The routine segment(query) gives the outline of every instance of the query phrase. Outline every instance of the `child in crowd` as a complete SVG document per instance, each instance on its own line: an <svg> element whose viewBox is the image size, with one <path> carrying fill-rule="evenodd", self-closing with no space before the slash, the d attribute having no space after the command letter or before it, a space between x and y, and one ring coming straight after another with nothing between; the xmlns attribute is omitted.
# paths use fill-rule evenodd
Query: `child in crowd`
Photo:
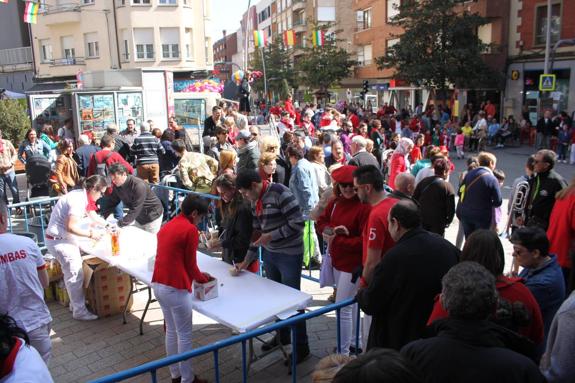
<svg viewBox="0 0 575 383"><path fill-rule="evenodd" d="M454 142L457 153L457 158L459 159L463 159L464 157L464 150L465 136L462 129L460 127L457 131Z"/></svg>
<svg viewBox="0 0 575 383"><path fill-rule="evenodd" d="M560 162L567 163L567 155L569 144L571 140L571 135L569 130L569 126L567 124L563 124L558 133L558 141L556 150L557 156L557 161Z"/></svg>

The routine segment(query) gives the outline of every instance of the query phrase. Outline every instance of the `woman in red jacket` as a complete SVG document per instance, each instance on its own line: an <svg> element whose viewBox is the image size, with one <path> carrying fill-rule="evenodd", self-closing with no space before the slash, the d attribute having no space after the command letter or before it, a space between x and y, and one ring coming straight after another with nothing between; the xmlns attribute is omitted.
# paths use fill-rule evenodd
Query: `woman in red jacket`
<svg viewBox="0 0 575 383"><path fill-rule="evenodd" d="M331 257L337 291L336 296L336 302L355 296L358 286L358 281L352 282L352 273L362 265L362 232L370 211L370 206L361 203L353 187L353 172L357 167L346 165L333 171L332 176L334 183L333 189L336 197L330 201L317 222L317 229L323 236L328 245L328 251ZM343 307L340 312L341 328L341 349L343 354L349 354L352 343L352 329L358 323L352 323L358 310L357 305Z"/></svg>
<svg viewBox="0 0 575 383"><path fill-rule="evenodd" d="M190 194L183 201L181 207L181 213L163 226L157 235L157 250L152 283L154 293L160 304L163 313L166 326L166 349L168 356L192 350L192 282L205 283L212 279L210 275L199 270L197 265L196 254L199 238L198 225L208 211L208 204L206 200ZM190 383L199 383L206 382L193 374L191 358L182 362L170 365L170 371L173 382Z"/></svg>
<svg viewBox="0 0 575 383"><path fill-rule="evenodd" d="M414 146L413 142L410 138L402 137L399 141L398 145L393 154L390 161L390 171L389 175L388 184L391 188L395 189L395 179L398 174L404 172L408 171L409 167L409 163L407 157L413 148Z"/></svg>
<svg viewBox="0 0 575 383"><path fill-rule="evenodd" d="M494 321L530 339L535 345L539 345L543 342L544 330L542 315L540 308L532 293L524 284L521 278L510 278L503 275L505 259L503 247L496 233L490 230L477 230L467 239L461 254L460 261L474 261L488 269L496 277L496 288L502 300L507 301L510 307L503 307L500 302ZM429 325L436 320L448 317L448 313L443 307L441 301L438 296L427 324ZM517 307L518 302L522 303L524 310ZM527 315L522 315L525 310Z"/></svg>

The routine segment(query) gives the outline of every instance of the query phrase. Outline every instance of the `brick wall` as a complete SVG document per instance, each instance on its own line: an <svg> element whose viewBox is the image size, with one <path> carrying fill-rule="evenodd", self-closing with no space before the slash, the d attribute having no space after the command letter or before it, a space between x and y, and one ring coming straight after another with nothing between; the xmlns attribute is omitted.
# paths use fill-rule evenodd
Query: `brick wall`
<svg viewBox="0 0 575 383"><path fill-rule="evenodd" d="M518 33L519 31L521 41L523 42L523 49L528 50L534 48L536 13L537 5L544 5L548 2L544 0L519 0L522 1L522 9L519 11L517 16L521 18L521 23L517 28ZM575 38L575 1L571 0L563 0L558 2L554 0L554 3L561 3L561 30L560 39L570 39ZM519 47L519 41L516 41L517 47ZM535 48L539 48L541 46L535 46Z"/></svg>

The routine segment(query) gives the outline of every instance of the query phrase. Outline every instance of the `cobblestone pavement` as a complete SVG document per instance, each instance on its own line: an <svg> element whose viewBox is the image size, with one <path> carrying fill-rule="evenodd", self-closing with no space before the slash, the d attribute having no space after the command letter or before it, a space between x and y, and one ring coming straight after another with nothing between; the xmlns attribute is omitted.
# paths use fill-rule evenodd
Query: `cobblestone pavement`
<svg viewBox="0 0 575 383"><path fill-rule="evenodd" d="M87 381L148 362L163 357L165 353L162 315L158 303L152 304L145 321L144 335L138 335L138 321L145 303L146 293L135 294L134 306L126 324L122 324L121 315L90 322L74 322L68 309L54 302L49 305L54 319L52 332L53 356L50 367L54 380L59 383ZM335 313L309 320L307 327L312 356L298 367L298 382L311 382L310 375L319 359L331 353L336 344L336 328ZM291 382L287 367L283 365L282 353L276 351L255 362L250 371L249 382ZM505 200L504 207L505 214L511 184L515 178L522 174L526 156L534 151L529 147L492 150L499 157L498 166L504 170L507 176L503 190ZM231 336L231 331L200 314L194 313L194 344L200 347ZM241 382L241 347L237 345L222 350L220 354L221 383ZM304 280L301 288L314 296L310 310L325 305L332 289L320 289L316 283ZM214 382L213 356L209 354L194 359L195 373ZM567 179L575 174L572 166L559 164L557 170ZM447 231L446 238L455 243L458 225L457 218ZM502 239L506 254L507 271L510 264L512 248L508 240ZM169 382L169 371L165 368L158 371L159 382ZM150 382L149 376L143 376L128 381L133 382ZM464 168L464 160L454 160L458 172ZM457 187L457 173L450 179ZM255 349L259 351L260 342L255 340Z"/></svg>

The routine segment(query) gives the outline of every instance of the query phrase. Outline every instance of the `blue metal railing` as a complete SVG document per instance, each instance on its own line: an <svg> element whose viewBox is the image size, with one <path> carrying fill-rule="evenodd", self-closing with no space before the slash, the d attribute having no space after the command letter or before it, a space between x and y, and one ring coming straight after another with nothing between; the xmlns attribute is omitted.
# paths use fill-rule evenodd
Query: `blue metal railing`
<svg viewBox="0 0 575 383"><path fill-rule="evenodd" d="M292 355L291 362L291 367L292 383L297 382L296 367L297 358L296 335L296 325L300 322L308 320L325 314L334 311L336 312L337 328L337 352L341 353L340 314L340 310L345 307L356 303L355 298L350 298L340 302L325 306L314 311L299 315L235 336L186 352L143 364L139 366L91 381L90 383L108 383L117 382L144 374L149 373L153 383L157 383L157 370L161 368L209 353L213 353L215 381L220 383L219 362L219 350L241 342L242 352L242 370L243 382L247 382L248 375L246 343L251 339L289 326L291 329ZM360 328L359 323L360 311L357 309L356 321L357 319L356 334L356 350L359 350L359 334Z"/></svg>

